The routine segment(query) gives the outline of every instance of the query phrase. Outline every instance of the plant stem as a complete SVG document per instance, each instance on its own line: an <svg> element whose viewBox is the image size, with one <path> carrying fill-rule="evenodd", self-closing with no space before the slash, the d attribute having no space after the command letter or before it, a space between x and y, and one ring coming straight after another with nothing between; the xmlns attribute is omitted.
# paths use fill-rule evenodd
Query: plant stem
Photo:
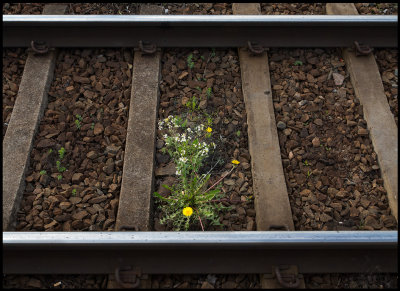
<svg viewBox="0 0 400 291"><path fill-rule="evenodd" d="M196 208L196 211L199 219L202 230L203 231L204 231L204 227L203 226L202 221L198 212Z"/></svg>

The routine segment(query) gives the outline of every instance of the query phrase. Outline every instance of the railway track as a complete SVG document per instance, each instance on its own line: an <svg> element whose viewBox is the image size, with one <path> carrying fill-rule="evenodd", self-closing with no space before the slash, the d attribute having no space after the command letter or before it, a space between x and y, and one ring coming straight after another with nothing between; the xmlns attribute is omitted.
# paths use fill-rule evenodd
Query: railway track
<svg viewBox="0 0 400 291"><path fill-rule="evenodd" d="M275 286L274 267L289 265L295 274L318 273L396 272L397 246L397 126L388 105L374 56L355 57L356 53L367 54L368 48L343 51L343 60L333 58L337 65L319 70L328 74L312 74L313 65L318 68L318 55L294 55L309 74L291 78L295 82L278 83L279 73L284 73L284 63L272 47L309 47L349 46L355 40L375 46L397 46L396 19L389 17L314 17L312 26L300 17L295 18L297 28L283 18L247 17L251 24L238 15L259 13L259 5L233 4L233 17L208 18L200 17L189 23L189 17L166 18L146 15L162 13L157 7L143 9L142 18L100 17L75 18L74 30L92 39L68 36L70 17L4 17L5 46L31 46L32 39L36 40L28 56L14 107L3 142L3 219L5 259L2 266L7 274L44 274L53 273L110 274L136 276L143 274L240 273L262 273L262 287ZM217 156L224 161L214 169L215 179L224 177L222 189L234 209L220 218L226 231L245 230L241 232L158 232L172 227L159 224L163 214L158 210L153 216L152 193L165 183L176 181L175 169L169 158L160 151L166 142L155 124L168 116L184 113L191 97L198 95L198 114L203 110L212 117L213 137L219 136ZM133 53L128 50L74 50L57 52L58 47L136 47L141 40L150 41ZM329 90L338 94L314 97L312 85L318 86L331 78ZM327 5L327 14L354 14L351 6ZM337 130L329 128L330 137L317 128L332 119L337 125ZM210 47L238 46L238 53L201 48ZM338 146L351 136L358 151ZM361 168L351 169L347 160L359 155ZM46 8L43 14L62 14L64 8L59 6ZM299 120L291 123L287 113L293 110L298 114L305 111ZM202 33L202 24L206 18L215 33ZM345 152L338 168L329 147L337 154ZM351 178L346 171L357 174L358 180L343 185L344 178ZM164 49L172 46L200 48L192 51ZM294 41L290 32L298 28L301 41ZM306 136L307 143L288 145L291 139L297 142ZM236 26L235 34L230 33L226 25ZM306 89L295 85L307 79ZM230 163L233 158L241 162L237 168ZM272 34L271 26L286 33ZM43 42L51 48L46 54L36 54L46 49ZM323 232L303 232L312 229L327 230ZM89 230L102 232L70 232L76 230ZM326 117L314 112L327 110ZM108 43L101 39L110 32ZM343 43L337 43L335 36L341 36ZM320 29L318 37L309 32ZM209 230L222 230L209 225ZM195 37L187 37L195 29ZM289 84L297 88L291 93ZM221 31L227 34L222 42ZM86 262L76 266L76 260ZM263 47L272 48L267 54ZM348 71L341 69L345 63Z"/></svg>

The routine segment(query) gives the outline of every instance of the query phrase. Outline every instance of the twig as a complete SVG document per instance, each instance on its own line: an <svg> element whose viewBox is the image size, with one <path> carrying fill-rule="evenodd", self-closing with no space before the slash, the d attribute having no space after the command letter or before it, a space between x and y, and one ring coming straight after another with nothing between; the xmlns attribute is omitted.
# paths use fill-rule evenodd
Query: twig
<svg viewBox="0 0 400 291"><path fill-rule="evenodd" d="M200 183L204 178L205 177L218 165L219 161L217 161L213 167L203 176L201 178L199 182Z"/></svg>
<svg viewBox="0 0 400 291"><path fill-rule="evenodd" d="M237 167L235 165L231 170L222 177L210 187L204 192L201 195L205 194L207 192L213 188L228 175Z"/></svg>
<svg viewBox="0 0 400 291"><path fill-rule="evenodd" d="M205 66L205 69L204 69L202 78L204 79L205 78L205 74L207 69L207 66L211 59L212 53L213 52L209 53L209 56L207 62Z"/></svg>

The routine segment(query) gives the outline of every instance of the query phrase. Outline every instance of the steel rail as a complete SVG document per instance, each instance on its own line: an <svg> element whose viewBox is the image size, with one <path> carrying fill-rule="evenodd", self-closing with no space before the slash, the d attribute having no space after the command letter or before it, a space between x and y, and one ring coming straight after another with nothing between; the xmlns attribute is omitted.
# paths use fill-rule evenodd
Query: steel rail
<svg viewBox="0 0 400 291"><path fill-rule="evenodd" d="M348 47L353 45L354 41L376 47L397 47L397 16L334 15L207 15L175 15L171 16L155 15L22 15L3 15L3 47L29 47L32 41L45 42L51 47L138 47L139 41L154 43L158 47L239 47L246 46L248 41L255 42L264 47Z"/></svg>
<svg viewBox="0 0 400 291"><path fill-rule="evenodd" d="M3 273L10 274L77 274L103 274L113 273L116 268L130 266L148 274L233 273L270 273L274 265L297 265L300 273L320 273L397 272L397 231L318 231L310 232L262 231L254 232L244 231L242 232L3 232Z"/></svg>

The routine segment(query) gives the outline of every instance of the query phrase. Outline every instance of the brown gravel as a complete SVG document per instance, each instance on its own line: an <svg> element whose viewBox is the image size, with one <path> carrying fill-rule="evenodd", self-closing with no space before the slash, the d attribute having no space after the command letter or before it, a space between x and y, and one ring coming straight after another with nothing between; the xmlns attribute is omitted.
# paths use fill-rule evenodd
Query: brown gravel
<svg viewBox="0 0 400 291"><path fill-rule="evenodd" d="M381 75L385 91L391 111L394 116L396 124L398 124L398 50L392 49L375 49L375 56Z"/></svg>
<svg viewBox="0 0 400 291"><path fill-rule="evenodd" d="M224 229L211 227L207 230L255 230L255 216L252 187L252 179L250 165L250 157L248 149L246 113L241 88L240 71L237 51L229 50L216 50L214 56L212 51L207 49L193 51L183 50L166 50L163 55L162 80L160 87L161 91L159 117L163 119L171 115L180 115L187 111L186 103L194 94L204 106L202 110L213 117L213 137L217 147L215 153L208 162L205 173L220 159L221 164L215 167L212 172L212 177L209 182L209 187L232 168L231 160L236 159L241 162L237 169L224 179L223 190L226 196L237 203L231 202L235 207L231 212L220 216L220 222L224 224ZM158 136L156 158L158 166L156 173L170 162L168 156L161 153L163 142L162 132L158 130ZM165 184L174 179L170 177L157 177L155 189L162 190L161 184ZM155 230L165 230L166 228L158 223L161 213L155 213ZM193 55L194 68L189 70L186 60L189 54ZM212 95L208 98L206 92L208 88L212 88Z"/></svg>
<svg viewBox="0 0 400 291"><path fill-rule="evenodd" d="M37 3L3 3L3 14L42 14L45 4Z"/></svg>
<svg viewBox="0 0 400 291"><path fill-rule="evenodd" d="M3 52L3 84L2 82L3 102L2 106L3 112L3 138L4 138L8 125L17 95L21 79L27 56L25 49L16 48L18 49L4 49Z"/></svg>
<svg viewBox="0 0 400 291"><path fill-rule="evenodd" d="M4 275L3 278L3 288L8 289L78 289L82 288L89 289L105 289L107 285L107 276L103 275Z"/></svg>
<svg viewBox="0 0 400 291"><path fill-rule="evenodd" d="M75 14L79 15L88 14L93 15L93 14L116 15L123 15L138 14L139 8L140 3L69 3L68 8L66 14Z"/></svg>
<svg viewBox="0 0 400 291"><path fill-rule="evenodd" d="M210 274L206 275L156 275L152 276L152 280L151 289L169 289L173 288L182 289L244 289L260 289L261 287L258 274L239 274L233 275Z"/></svg>
<svg viewBox="0 0 400 291"><path fill-rule="evenodd" d="M398 277L394 274L305 274L304 276L306 288L313 289L396 289L398 284Z"/></svg>
<svg viewBox="0 0 400 291"><path fill-rule="evenodd" d="M356 229L374 230L397 229L396 219L391 215L376 156L372 146L361 106L355 95L344 64L338 51L330 49L315 49L299 50L275 49L270 51L270 67L275 111L278 128L282 159L296 230L325 230ZM301 61L302 65L294 66L295 61Z"/></svg>
<svg viewBox="0 0 400 291"><path fill-rule="evenodd" d="M319 15L326 14L325 7L326 3L261 3L261 14L272 15L278 15L283 14L287 15L310 14L314 14Z"/></svg>
<svg viewBox="0 0 400 291"><path fill-rule="evenodd" d="M359 14L364 14L383 15L397 15L398 13L398 4L396 3L355 3L355 5L357 9Z"/></svg>
<svg viewBox="0 0 400 291"><path fill-rule="evenodd" d="M49 91L49 103L40 124L38 133L35 138L29 168L26 175L26 187L18 215L17 230L59 231L82 230L113 230L118 203L119 190L122 177L123 155L125 143L131 80L131 70L132 56L130 51L114 50L62 50L58 57L54 80ZM67 151L60 164L68 170L64 172L57 170L58 151L62 146ZM77 115L81 115L80 130L76 123ZM58 175L62 175L62 179L58 180ZM45 175L39 172L46 171Z"/></svg>
<svg viewBox="0 0 400 291"><path fill-rule="evenodd" d="M194 15L233 15L232 7L232 3L169 3L164 5L164 13L172 15L177 14L177 15L181 14Z"/></svg>

